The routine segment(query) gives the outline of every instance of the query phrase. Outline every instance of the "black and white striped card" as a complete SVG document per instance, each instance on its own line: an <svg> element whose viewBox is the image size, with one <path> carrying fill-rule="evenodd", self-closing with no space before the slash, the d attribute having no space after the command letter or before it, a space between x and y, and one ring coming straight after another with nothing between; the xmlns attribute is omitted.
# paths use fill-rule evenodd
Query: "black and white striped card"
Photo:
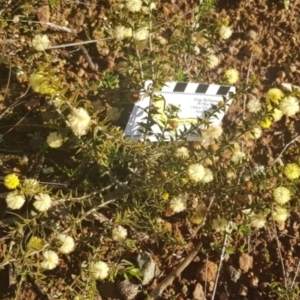
<svg viewBox="0 0 300 300"><path fill-rule="evenodd" d="M160 113L154 116L152 116L154 120L161 124L163 123L163 112L166 107L171 104L179 108L178 119L176 119L178 126L176 130L183 130L190 127L192 123L196 123L198 118L204 118L204 112L209 110L213 105L217 105L225 97L229 106L231 102L229 98L230 94L236 92L235 87L231 86L218 85L214 84L191 83L179 82L167 82L160 91L155 92L156 95L162 95L162 101L155 101L154 105ZM150 104L149 96L145 96L145 92L151 87L152 81L147 81L145 84L145 90L140 92L140 101L135 104L125 129L125 137L126 137L136 140L144 140L143 127L139 124L143 123L146 124L148 116L146 110ZM213 124L219 125L224 117L225 112L215 114L209 121ZM164 132L164 140L168 141L175 132L171 130ZM157 134L162 133L160 126L154 124L151 128L152 132ZM202 139L194 134L189 134L186 140L193 141L198 141ZM146 136L151 141L158 141L154 134Z"/></svg>

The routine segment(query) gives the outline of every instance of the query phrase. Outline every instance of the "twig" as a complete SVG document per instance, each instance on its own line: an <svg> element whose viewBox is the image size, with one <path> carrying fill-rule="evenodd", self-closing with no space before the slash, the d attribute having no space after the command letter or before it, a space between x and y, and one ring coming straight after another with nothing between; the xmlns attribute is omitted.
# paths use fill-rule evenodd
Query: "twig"
<svg viewBox="0 0 300 300"><path fill-rule="evenodd" d="M212 295L211 300L214 300L216 292L218 279L219 279L220 272L224 258L225 251L227 243L228 236L228 232L227 234L226 232L223 241L223 245L221 253L220 260L218 267L216 278L214 284L213 292Z"/></svg>
<svg viewBox="0 0 300 300"><path fill-rule="evenodd" d="M89 66L92 71L97 71L98 69L98 65L93 63L93 62L85 47L81 44L79 46L79 47L83 54ZM83 42L79 40L75 40L80 43L80 42Z"/></svg>
<svg viewBox="0 0 300 300"><path fill-rule="evenodd" d="M197 254L201 248L203 242L199 242L195 247L193 251L178 265L176 269L171 272L158 286L154 289L146 299L149 300L153 300L159 297L166 288L171 284L172 284L173 280L181 274L186 267L187 267ZM200 231L198 230L205 224L207 213L206 215L202 222L199 226L196 231ZM208 212L215 198L215 195L213 195L210 202L208 209Z"/></svg>
<svg viewBox="0 0 300 300"><path fill-rule="evenodd" d="M300 259L299 259L297 267L294 278L293 279L292 283L290 287L291 291L293 289L295 282L296 278L297 278L300 266Z"/></svg>
<svg viewBox="0 0 300 300"><path fill-rule="evenodd" d="M252 62L253 57L253 53L251 53L250 59L247 72L246 80L246 84L248 84L249 78ZM243 121L245 118L246 103L247 97L245 93L243 97L244 98L243 101L244 99L243 106Z"/></svg>
<svg viewBox="0 0 300 300"><path fill-rule="evenodd" d="M183 271L191 262L193 260L200 250L202 246L202 242L199 242L196 246L194 250L178 265L176 269L171 272L159 285L155 288L145 300L152 300L157 299L168 286L172 283L174 279L180 275Z"/></svg>
<svg viewBox="0 0 300 300"><path fill-rule="evenodd" d="M284 281L284 286L286 290L287 288L286 272L283 260L283 256L282 255L280 246L281 246L278 236L278 234L275 222L276 221L272 220L273 224L273 226L275 233L275 238L277 243L278 251L280 259L282 270Z"/></svg>
<svg viewBox="0 0 300 300"><path fill-rule="evenodd" d="M61 48L77 46L85 44L96 43L100 41L106 40L110 40L115 38L110 37L112 38L105 38L97 40L93 40L77 42L70 43L59 45L54 46L46 48L46 50L56 49Z"/></svg>
<svg viewBox="0 0 300 300"><path fill-rule="evenodd" d="M45 22L49 27L57 30L64 31L68 33L72 33L76 34L78 32L74 29L68 28L69 27L57 25L51 22Z"/></svg>
<svg viewBox="0 0 300 300"><path fill-rule="evenodd" d="M288 147L300 138L300 133L298 136L293 139L287 144L285 146L283 149L274 161L272 162L271 167L275 164L277 160L279 160L284 153Z"/></svg>

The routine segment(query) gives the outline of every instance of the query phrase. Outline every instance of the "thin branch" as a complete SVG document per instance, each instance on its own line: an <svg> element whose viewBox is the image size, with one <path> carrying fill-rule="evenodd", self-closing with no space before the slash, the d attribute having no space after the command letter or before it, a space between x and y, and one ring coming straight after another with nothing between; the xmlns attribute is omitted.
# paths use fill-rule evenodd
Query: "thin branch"
<svg viewBox="0 0 300 300"><path fill-rule="evenodd" d="M220 272L224 258L225 254L226 246L227 245L228 233L225 233L225 235L223 241L223 245L221 253L220 260L218 267L216 278L214 284L213 292L212 295L211 300L214 300L216 292L218 279L219 279Z"/></svg>
<svg viewBox="0 0 300 300"><path fill-rule="evenodd" d="M272 220L273 224L273 226L275 233L275 238L277 243L278 251L280 259L281 265L284 281L284 286L286 290L287 288L287 279L286 272L283 260L283 258L281 250L281 246L278 236L278 234L275 222L276 221Z"/></svg>
<svg viewBox="0 0 300 300"><path fill-rule="evenodd" d="M172 284L173 280L180 275L183 271L191 262L193 260L200 250L202 246L202 242L199 242L196 246L194 250L179 264L177 268L170 273L150 294L145 300L152 300L157 299L170 284Z"/></svg>
<svg viewBox="0 0 300 300"><path fill-rule="evenodd" d="M293 139L287 144L285 146L283 149L274 161L272 162L271 167L280 159L289 146L295 142L300 138L300 133L298 136Z"/></svg>
<svg viewBox="0 0 300 300"><path fill-rule="evenodd" d="M292 283L290 287L291 291L293 289L295 282L296 278L297 278L300 266L300 259L299 259L297 267L294 278L293 279Z"/></svg>

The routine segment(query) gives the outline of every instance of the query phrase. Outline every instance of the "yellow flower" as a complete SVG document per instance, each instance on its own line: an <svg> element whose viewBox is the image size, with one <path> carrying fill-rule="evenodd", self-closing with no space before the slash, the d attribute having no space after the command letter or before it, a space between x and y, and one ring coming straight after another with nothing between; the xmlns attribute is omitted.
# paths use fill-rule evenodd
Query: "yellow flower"
<svg viewBox="0 0 300 300"><path fill-rule="evenodd" d="M11 209L19 209L23 206L25 202L25 198L24 195L20 194L19 195L17 191L14 191L7 194L6 199L7 206Z"/></svg>
<svg viewBox="0 0 300 300"><path fill-rule="evenodd" d="M29 84L33 91L40 94L45 94L54 95L58 92L60 84L60 80L57 76L51 75L41 71L38 71L38 72L31 74L29 78Z"/></svg>
<svg viewBox="0 0 300 300"><path fill-rule="evenodd" d="M206 183L208 183L212 181L213 179L213 174L211 170L207 168L203 168L205 169L205 173L201 181L201 182Z"/></svg>
<svg viewBox="0 0 300 300"><path fill-rule="evenodd" d="M280 103L280 109L283 113L284 114L289 117L292 116L294 116L299 110L299 105L298 101L295 97L289 96L284 98L283 99Z"/></svg>
<svg viewBox="0 0 300 300"><path fill-rule="evenodd" d="M62 135L57 132L51 132L48 136L46 141L49 146L49 147L54 148L59 148L63 143L63 139Z"/></svg>
<svg viewBox="0 0 300 300"><path fill-rule="evenodd" d="M186 195L180 195L174 198L170 201L170 207L173 211L174 213L178 213L185 210L186 208L186 199L187 199Z"/></svg>
<svg viewBox="0 0 300 300"><path fill-rule="evenodd" d="M227 70L226 69L224 76L225 80L230 84L233 84L237 82L239 78L239 72L235 69L231 68Z"/></svg>
<svg viewBox="0 0 300 300"><path fill-rule="evenodd" d="M141 28L137 29L134 33L133 31L133 38L137 41L141 41L146 40L149 36L149 31L147 27L143 27L145 28Z"/></svg>
<svg viewBox="0 0 300 300"><path fill-rule="evenodd" d="M257 126L258 127L255 127L250 131L246 133L246 137L247 136L251 139L258 139L260 138L262 134L262 130L261 128Z"/></svg>
<svg viewBox="0 0 300 300"><path fill-rule="evenodd" d="M272 114L272 115L274 122L276 122L280 120L281 120L282 116L283 116L283 112L279 109L275 108Z"/></svg>
<svg viewBox="0 0 300 300"><path fill-rule="evenodd" d="M217 232L219 232L227 230L229 226L229 222L224 218L218 216L216 219L212 220L212 228Z"/></svg>
<svg viewBox="0 0 300 300"><path fill-rule="evenodd" d="M176 148L175 156L178 158L182 158L184 159L189 157L189 153L188 148L187 148L183 146L181 148L180 146L177 150Z"/></svg>
<svg viewBox="0 0 300 300"><path fill-rule="evenodd" d="M65 234L59 234L57 238L61 243L61 245L58 251L64 254L67 254L73 251L75 247L75 243L73 238L72 237Z"/></svg>
<svg viewBox="0 0 300 300"><path fill-rule="evenodd" d="M41 250L43 248L44 244L43 240L42 239L35 236L33 236L33 238L32 236L27 244L28 251L29 250Z"/></svg>
<svg viewBox="0 0 300 300"><path fill-rule="evenodd" d="M142 7L142 1L140 0L127 0L126 3L126 7L129 11L134 12L140 11Z"/></svg>
<svg viewBox="0 0 300 300"><path fill-rule="evenodd" d="M298 164L294 163L288 163L284 168L284 173L287 178L291 180L296 179L300 176L300 168Z"/></svg>
<svg viewBox="0 0 300 300"><path fill-rule="evenodd" d="M114 241L121 242L125 241L125 240L127 236L127 229L126 229L120 225L118 226L112 230L112 238Z"/></svg>
<svg viewBox="0 0 300 300"><path fill-rule="evenodd" d="M289 189L285 187L281 186L278 187L273 190L273 195L274 199L277 203L282 205L283 204L287 203L291 198L291 194Z"/></svg>
<svg viewBox="0 0 300 300"><path fill-rule="evenodd" d="M270 89L269 89L266 96L266 100L269 102L273 102L277 104L279 104L279 102L284 96L284 94L280 89L276 88L272 88Z"/></svg>
<svg viewBox="0 0 300 300"><path fill-rule="evenodd" d="M261 111L262 105L260 101L261 100L254 98L256 99L251 99L247 104L247 109L250 110L248 111L252 113L256 113L260 111Z"/></svg>
<svg viewBox="0 0 300 300"><path fill-rule="evenodd" d="M33 204L33 205L38 211L42 212L46 211L51 207L52 203L52 201L49 195L48 194L40 193L35 196L34 197L36 201Z"/></svg>
<svg viewBox="0 0 300 300"><path fill-rule="evenodd" d="M107 277L108 277L109 269L108 265L104 262L103 261L99 261L97 262L91 263L90 270L92 277L95 279L103 280L104 279Z"/></svg>
<svg viewBox="0 0 300 300"><path fill-rule="evenodd" d="M44 259L41 264L41 266L43 269L50 270L54 269L59 263L59 259L58 254L51 250L46 250L48 251L44 251L43 254Z"/></svg>
<svg viewBox="0 0 300 300"><path fill-rule="evenodd" d="M228 39L232 34L233 33L230 27L225 25L221 25L220 29L219 30L219 35L221 39Z"/></svg>
<svg viewBox="0 0 300 300"><path fill-rule="evenodd" d="M235 164L239 164L243 162L247 157L245 153L241 151L237 150L239 151L235 151L232 156L231 159L231 161Z"/></svg>
<svg viewBox="0 0 300 300"><path fill-rule="evenodd" d="M191 164L188 168L188 175L190 179L191 180L196 182L200 182L206 174L205 169L202 165L198 163L193 163L195 164Z"/></svg>
<svg viewBox="0 0 300 300"><path fill-rule="evenodd" d="M266 222L266 217L263 213L259 213L259 214L252 215L250 218L250 226L258 229L264 227Z"/></svg>
<svg viewBox="0 0 300 300"><path fill-rule="evenodd" d="M32 42L32 46L38 51L43 51L49 47L50 45L50 41L47 35L37 35L33 38Z"/></svg>
<svg viewBox="0 0 300 300"><path fill-rule="evenodd" d="M76 136L80 137L83 135L87 134L87 131L91 121L91 118L88 113L84 108L73 108L70 115L68 117L69 124L73 132Z"/></svg>
<svg viewBox="0 0 300 300"><path fill-rule="evenodd" d="M204 219L204 217L196 213L194 213L190 218L190 222L194 224L198 225L202 223Z"/></svg>
<svg viewBox="0 0 300 300"><path fill-rule="evenodd" d="M273 209L272 213L272 217L275 221L280 222L284 222L289 216L289 211L285 208L282 207L278 205L276 205Z"/></svg>
<svg viewBox="0 0 300 300"><path fill-rule="evenodd" d="M18 176L14 174L10 174L6 176L5 175L4 181L4 185L7 187L5 188L11 189L15 189L20 183Z"/></svg>
<svg viewBox="0 0 300 300"><path fill-rule="evenodd" d="M207 62L209 70L210 69L212 69L219 65L219 61L220 62L218 57L216 55L212 54L211 53L208 57Z"/></svg>
<svg viewBox="0 0 300 300"><path fill-rule="evenodd" d="M272 121L268 118L266 118L260 122L260 126L265 129L269 128L272 124Z"/></svg>

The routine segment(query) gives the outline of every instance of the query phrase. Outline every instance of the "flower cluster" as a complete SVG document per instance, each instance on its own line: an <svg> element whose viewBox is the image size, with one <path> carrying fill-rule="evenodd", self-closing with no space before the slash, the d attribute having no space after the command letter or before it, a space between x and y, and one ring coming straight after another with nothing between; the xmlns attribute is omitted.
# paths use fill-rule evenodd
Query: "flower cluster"
<svg viewBox="0 0 300 300"><path fill-rule="evenodd" d="M231 158L231 161L235 164L239 164L243 162L246 158L246 154L243 152L239 150L238 150L234 152Z"/></svg>
<svg viewBox="0 0 300 300"><path fill-rule="evenodd" d="M211 182L213 179L213 174L211 170L205 167L199 163L193 163L195 164L191 164L188 168L188 175L191 181L198 182L206 183Z"/></svg>
<svg viewBox="0 0 300 300"><path fill-rule="evenodd" d="M51 132L48 136L46 141L49 146L49 147L54 148L59 148L63 143L63 139L62 135L57 132Z"/></svg>
<svg viewBox="0 0 300 300"><path fill-rule="evenodd" d="M49 47L50 45L50 41L47 35L37 35L33 38L32 42L32 46L38 51L43 51Z"/></svg>
<svg viewBox="0 0 300 300"><path fill-rule="evenodd" d="M56 268L59 263L59 258L56 252L55 252L51 250L46 250L48 251L44 251L43 254L44 259L41 263L41 267L46 270L51 270L55 268Z"/></svg>
<svg viewBox="0 0 300 300"><path fill-rule="evenodd" d="M126 0L126 4L125 5L128 10L128 11L133 12L137 12L141 10L142 6L142 1L140 0Z"/></svg>
<svg viewBox="0 0 300 300"><path fill-rule="evenodd" d="M294 163L289 163L284 167L284 171L283 171L285 175L288 179L293 180L299 178L300 174L300 168L298 164Z"/></svg>
<svg viewBox="0 0 300 300"><path fill-rule="evenodd" d="M137 41L141 41L146 40L149 36L149 31L148 27L144 27L140 28L133 32L133 38Z"/></svg>
<svg viewBox="0 0 300 300"><path fill-rule="evenodd" d="M24 205L25 201L25 196L23 194L19 194L19 192L17 191L12 191L14 192L10 192L6 197L6 203L9 208L15 210L15 209L19 209Z"/></svg>
<svg viewBox="0 0 300 300"><path fill-rule="evenodd" d="M169 204L170 207L174 213L178 213L185 210L187 205L187 196L185 195L180 195L176 197L172 198Z"/></svg>
<svg viewBox="0 0 300 300"><path fill-rule="evenodd" d="M219 33L220 39L225 39L223 40L230 38L233 32L231 28L230 27L225 25L221 25L219 29Z"/></svg>
<svg viewBox="0 0 300 300"><path fill-rule="evenodd" d="M65 234L61 234L56 238L60 241L61 245L58 251L64 254L67 254L73 251L75 247L75 243L73 238L72 237Z"/></svg>
<svg viewBox="0 0 300 300"><path fill-rule="evenodd" d="M69 124L73 132L76 136L80 137L83 135L87 134L87 131L90 124L91 118L88 113L84 108L73 108L71 113L68 117Z"/></svg>
<svg viewBox="0 0 300 300"><path fill-rule="evenodd" d="M216 232L220 232L225 231L228 229L229 224L228 220L227 220L224 218L218 216L217 218L212 221L212 227Z"/></svg>
<svg viewBox="0 0 300 300"><path fill-rule="evenodd" d="M175 155L176 157L185 159L189 157L189 152L188 148L187 148L183 146L181 147L180 147L177 149L176 150Z"/></svg>
<svg viewBox="0 0 300 300"><path fill-rule="evenodd" d="M198 204L196 208L190 219L190 221L194 224L201 224L206 216L208 210L206 206L203 204Z"/></svg>
<svg viewBox="0 0 300 300"><path fill-rule="evenodd" d="M109 268L107 264L108 263L106 263L102 261L97 261L99 262L95 262L91 263L90 268L90 272L93 278L97 280L103 280L108 277Z"/></svg>
<svg viewBox="0 0 300 300"><path fill-rule="evenodd" d="M253 214L250 218L250 226L255 228L259 229L264 227L266 223L266 217L264 213L260 213L256 214Z"/></svg>
<svg viewBox="0 0 300 300"><path fill-rule="evenodd" d="M247 109L248 109L250 113L257 113L262 110L262 105L260 101L261 100L255 99L251 99L247 104Z"/></svg>
<svg viewBox="0 0 300 300"><path fill-rule="evenodd" d="M6 176L5 176L4 180L4 184L6 188L10 189L14 189L19 186L20 182L19 179L17 175L12 173L13 174L10 174Z"/></svg>
<svg viewBox="0 0 300 300"><path fill-rule="evenodd" d="M44 212L46 211L51 207L52 203L52 201L49 195L48 194L40 193L35 196L34 197L36 201L34 201L33 205L37 211Z"/></svg>
<svg viewBox="0 0 300 300"><path fill-rule="evenodd" d="M211 125L206 129L204 129L201 133L202 138L203 138L205 143L210 144L214 143L215 141L216 140L222 135L223 131L222 127L218 125Z"/></svg>
<svg viewBox="0 0 300 300"><path fill-rule="evenodd" d="M207 62L208 68L211 69L212 69L218 66L220 62L218 57L216 55L212 54L211 53L208 57Z"/></svg>
<svg viewBox="0 0 300 300"><path fill-rule="evenodd" d="M38 71L38 72L31 74L29 78L29 84L33 91L40 94L47 94L52 96L56 95L60 88L60 80L57 76L48 74L42 71Z"/></svg>
<svg viewBox="0 0 300 300"><path fill-rule="evenodd" d="M237 82L239 78L239 73L236 69L232 68L231 68L227 70L226 70L224 75L224 79L230 84L233 84Z"/></svg>
<svg viewBox="0 0 300 300"><path fill-rule="evenodd" d="M120 225L118 226L117 227L113 229L112 234L112 238L114 241L121 242L125 241L125 240L127 236L127 229L126 229Z"/></svg>
<svg viewBox="0 0 300 300"><path fill-rule="evenodd" d="M278 187L273 190L273 195L274 199L277 203L281 205L286 203L290 201L291 197L291 194L289 189L285 187L281 186Z"/></svg>
<svg viewBox="0 0 300 300"><path fill-rule="evenodd" d="M274 221L280 222L284 222L289 217L289 213L287 209L282 207L278 205L275 205L273 208L272 213L272 217Z"/></svg>

